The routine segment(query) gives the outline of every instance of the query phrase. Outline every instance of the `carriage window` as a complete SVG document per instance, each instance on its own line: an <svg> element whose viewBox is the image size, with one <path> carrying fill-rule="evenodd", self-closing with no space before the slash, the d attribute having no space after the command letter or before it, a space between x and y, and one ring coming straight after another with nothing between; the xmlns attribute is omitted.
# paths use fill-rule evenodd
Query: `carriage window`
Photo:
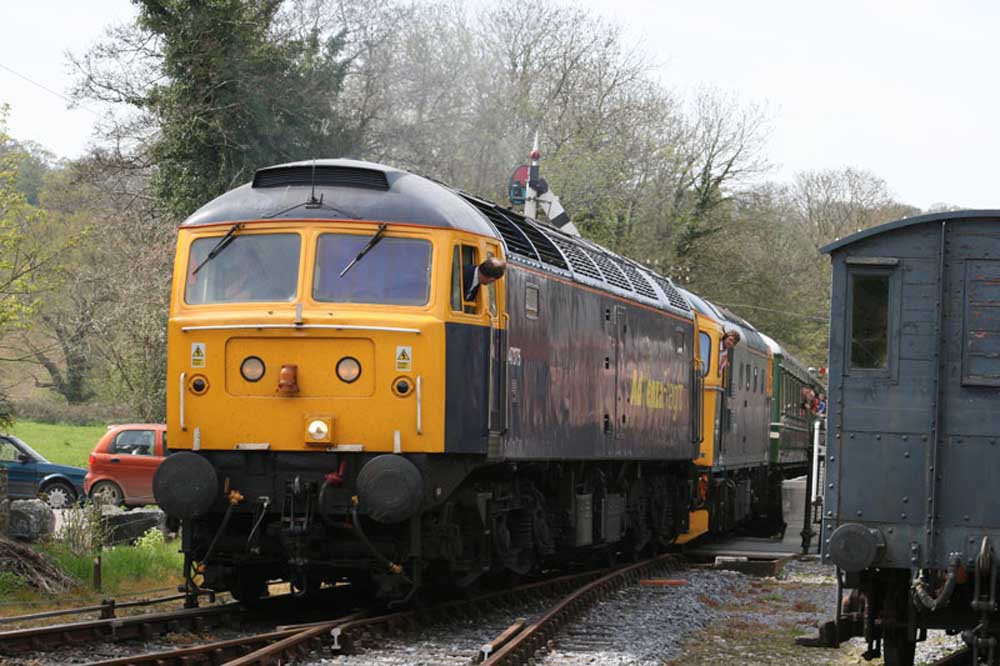
<svg viewBox="0 0 1000 666"><path fill-rule="evenodd" d="M737 388L742 387L743 383L744 368L743 364L740 364L739 369L739 379L737 384Z"/></svg>
<svg viewBox="0 0 1000 666"><path fill-rule="evenodd" d="M313 298L323 302L381 304L420 306L428 303L430 293L431 243L426 240L396 237L384 237L342 277L340 273L369 242L371 235L326 233L320 236L317 248L316 265L313 282Z"/></svg>
<svg viewBox="0 0 1000 666"><path fill-rule="evenodd" d="M851 337L851 350L850 355L852 368L879 369L888 368L889 286L889 275L854 274L852 282Z"/></svg>
<svg viewBox="0 0 1000 666"><path fill-rule="evenodd" d="M712 341L710 335L702 331L699 335L699 352L702 364L702 376L707 376L710 371L712 355Z"/></svg>
<svg viewBox="0 0 1000 666"><path fill-rule="evenodd" d="M753 368L753 387L752 392L757 392L758 382L758 370L755 365Z"/></svg>
<svg viewBox="0 0 1000 666"><path fill-rule="evenodd" d="M196 239L191 245L185 294L185 302L192 305L218 303L291 301L296 295L299 269L300 237L296 234L252 234L236 236L216 254L215 258L206 262L209 254L219 243L221 236Z"/></svg>
<svg viewBox="0 0 1000 666"><path fill-rule="evenodd" d="M745 387L745 391L750 391L751 383L751 367L749 363L746 364Z"/></svg>
<svg viewBox="0 0 1000 666"><path fill-rule="evenodd" d="M537 285L529 284L525 286L525 306L526 314L529 319L537 319L539 314L539 290Z"/></svg>

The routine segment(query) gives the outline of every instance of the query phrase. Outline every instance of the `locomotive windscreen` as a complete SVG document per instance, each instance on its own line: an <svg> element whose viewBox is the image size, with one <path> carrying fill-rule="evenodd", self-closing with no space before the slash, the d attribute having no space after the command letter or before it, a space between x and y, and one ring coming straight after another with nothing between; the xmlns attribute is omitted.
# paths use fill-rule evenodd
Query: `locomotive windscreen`
<svg viewBox="0 0 1000 666"><path fill-rule="evenodd" d="M418 306L424 305L429 301L432 246L429 241L409 238L384 237L341 277L341 272L360 253L371 237L364 235L327 233L320 236L318 245L313 290L315 300L325 302L383 304Z"/></svg>
<svg viewBox="0 0 1000 666"><path fill-rule="evenodd" d="M209 260L213 248L219 247L220 237L201 238L193 242L188 263L188 280L185 292L185 301L192 306L214 303L269 301L291 301L296 295L301 240L299 234L250 234L235 236Z"/></svg>

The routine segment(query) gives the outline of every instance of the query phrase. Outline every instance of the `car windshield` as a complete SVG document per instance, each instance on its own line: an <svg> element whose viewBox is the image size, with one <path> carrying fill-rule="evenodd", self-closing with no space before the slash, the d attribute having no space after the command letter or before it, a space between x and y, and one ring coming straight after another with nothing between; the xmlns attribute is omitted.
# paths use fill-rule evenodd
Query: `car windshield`
<svg viewBox="0 0 1000 666"><path fill-rule="evenodd" d="M341 278L340 274L369 242L371 235L339 234L322 234L319 238L313 286L314 300L326 302L380 304L418 306L427 304L430 295L431 243L425 240L385 236Z"/></svg>
<svg viewBox="0 0 1000 666"><path fill-rule="evenodd" d="M235 236L230 244L194 273L195 269L201 265L222 237L199 238L192 244L188 263L185 301L192 305L237 302L289 302L296 296L299 269L300 237L296 234L252 234Z"/></svg>
<svg viewBox="0 0 1000 666"><path fill-rule="evenodd" d="M6 438L21 448L23 452L27 453L33 457L39 462L46 463L50 462L46 458L33 449L21 440L11 435L5 435Z"/></svg>

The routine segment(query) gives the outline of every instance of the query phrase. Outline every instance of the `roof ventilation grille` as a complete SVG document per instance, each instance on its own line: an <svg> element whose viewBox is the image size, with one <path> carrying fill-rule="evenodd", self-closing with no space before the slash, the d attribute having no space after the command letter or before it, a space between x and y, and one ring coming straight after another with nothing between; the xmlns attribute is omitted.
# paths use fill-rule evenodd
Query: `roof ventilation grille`
<svg viewBox="0 0 1000 666"><path fill-rule="evenodd" d="M270 167L257 170L251 187L256 188L299 186L334 186L351 187L386 191L390 188L385 172L379 170L356 167L325 165L298 165L294 166Z"/></svg>

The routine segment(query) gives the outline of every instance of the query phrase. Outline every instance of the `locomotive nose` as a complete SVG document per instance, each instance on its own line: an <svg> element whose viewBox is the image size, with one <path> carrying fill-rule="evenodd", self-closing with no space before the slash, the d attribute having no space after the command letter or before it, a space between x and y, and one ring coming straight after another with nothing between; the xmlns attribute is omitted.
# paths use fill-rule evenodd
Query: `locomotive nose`
<svg viewBox="0 0 1000 666"><path fill-rule="evenodd" d="M203 456L190 452L178 452L170 455L160 464L153 478L153 490L155 499L161 508L170 516L186 520L202 515L207 512L218 497L219 489L218 477L213 466Z"/></svg>

